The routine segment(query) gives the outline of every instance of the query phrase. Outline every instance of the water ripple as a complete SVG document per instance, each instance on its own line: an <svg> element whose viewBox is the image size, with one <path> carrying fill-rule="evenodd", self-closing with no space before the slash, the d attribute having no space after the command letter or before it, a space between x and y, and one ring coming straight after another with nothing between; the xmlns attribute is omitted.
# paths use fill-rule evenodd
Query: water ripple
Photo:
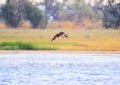
<svg viewBox="0 0 120 85"><path fill-rule="evenodd" d="M1 54L0 57L0 85L120 85L120 58L118 53L117 56L113 54L109 55L102 55L100 56L92 54L88 55L83 54L73 54L75 55L67 54L18 54Z"/></svg>

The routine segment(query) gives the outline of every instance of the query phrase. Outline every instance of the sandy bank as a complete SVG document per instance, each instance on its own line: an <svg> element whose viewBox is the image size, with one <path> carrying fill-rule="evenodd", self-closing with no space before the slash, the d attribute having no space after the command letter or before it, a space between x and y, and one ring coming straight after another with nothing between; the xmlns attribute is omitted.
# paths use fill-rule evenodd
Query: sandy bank
<svg viewBox="0 0 120 85"><path fill-rule="evenodd" d="M65 51L55 50L49 51L51 50L0 50L0 54L9 54L20 53L31 54L36 53L40 54L41 53L46 53L44 54L49 53L67 53L72 54L70 53L75 54L73 53L78 54L120 54L120 51Z"/></svg>

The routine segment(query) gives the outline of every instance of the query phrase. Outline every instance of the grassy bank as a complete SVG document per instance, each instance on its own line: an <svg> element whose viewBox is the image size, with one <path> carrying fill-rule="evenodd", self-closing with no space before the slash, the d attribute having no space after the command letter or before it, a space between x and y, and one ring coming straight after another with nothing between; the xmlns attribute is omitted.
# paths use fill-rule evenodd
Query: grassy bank
<svg viewBox="0 0 120 85"><path fill-rule="evenodd" d="M0 50L34 50L103 50L116 51L120 51L120 30L89 30L67 29L53 29L39 30L25 29L27 30L19 29L0 29ZM54 35L55 34L59 32L59 31L63 31L69 34L69 38L58 38L57 40L53 41L51 41L51 39Z"/></svg>

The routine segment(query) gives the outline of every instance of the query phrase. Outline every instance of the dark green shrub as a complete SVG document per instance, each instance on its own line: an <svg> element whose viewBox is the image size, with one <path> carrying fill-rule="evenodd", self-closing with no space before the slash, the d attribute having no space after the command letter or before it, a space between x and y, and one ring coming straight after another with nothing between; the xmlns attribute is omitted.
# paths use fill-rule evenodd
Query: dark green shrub
<svg viewBox="0 0 120 85"><path fill-rule="evenodd" d="M14 27L17 27L19 22L18 21L18 17L16 8L16 4L14 3L6 3L3 7L2 5L2 9L1 7L2 14L1 14L7 25Z"/></svg>
<svg viewBox="0 0 120 85"><path fill-rule="evenodd" d="M23 11L23 13L26 20L29 20L34 28L39 27L43 28L45 24L45 19L41 10L33 5L31 4L33 3L27 2L24 4Z"/></svg>
<svg viewBox="0 0 120 85"><path fill-rule="evenodd" d="M113 8L110 7L112 6L105 6L104 9L104 13L105 13L102 20L103 22L103 26L107 28L118 28L120 25L119 21L120 23L120 13L118 12L118 8L120 5L120 4L116 4L118 5L113 5Z"/></svg>

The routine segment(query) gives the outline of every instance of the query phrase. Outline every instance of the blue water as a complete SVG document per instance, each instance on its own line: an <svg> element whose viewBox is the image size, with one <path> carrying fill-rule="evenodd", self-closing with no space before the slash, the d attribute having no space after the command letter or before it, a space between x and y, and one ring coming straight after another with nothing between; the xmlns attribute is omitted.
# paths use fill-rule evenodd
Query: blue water
<svg viewBox="0 0 120 85"><path fill-rule="evenodd" d="M70 54L66 53L62 54L56 53L52 53L50 54L0 54L0 85L120 85L120 54Z"/></svg>

